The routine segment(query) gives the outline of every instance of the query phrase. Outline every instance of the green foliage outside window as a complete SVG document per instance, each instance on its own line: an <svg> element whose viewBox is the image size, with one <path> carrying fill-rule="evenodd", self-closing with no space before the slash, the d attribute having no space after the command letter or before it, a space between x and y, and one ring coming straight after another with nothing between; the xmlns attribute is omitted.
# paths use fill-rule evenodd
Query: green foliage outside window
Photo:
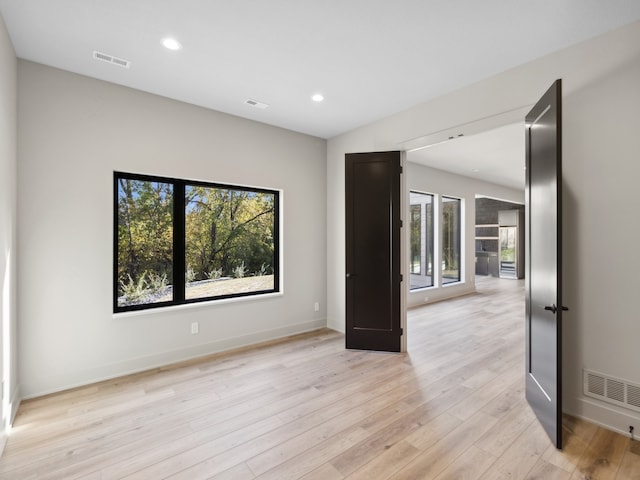
<svg viewBox="0 0 640 480"><path fill-rule="evenodd" d="M460 263L460 256L461 252L460 248L461 236L461 203L460 199L452 198L442 196L442 282L443 284L457 282L461 280Z"/></svg>
<svg viewBox="0 0 640 480"><path fill-rule="evenodd" d="M411 205L410 208L410 255L411 260L410 265L410 273L415 274L420 274L421 272L422 239L421 224L421 204Z"/></svg>
<svg viewBox="0 0 640 480"><path fill-rule="evenodd" d="M195 186L188 186L186 190L186 254L187 264L195 273L195 280L205 280L214 272L220 271L219 277L228 276L244 277L248 273L260 272L263 264L271 268L273 263L274 213L274 194Z"/></svg>
<svg viewBox="0 0 640 480"><path fill-rule="evenodd" d="M168 279L172 277L173 255L173 188L171 184L130 179L118 178L118 278L119 282L118 305L128 305L146 301L150 303L159 295L165 295Z"/></svg>

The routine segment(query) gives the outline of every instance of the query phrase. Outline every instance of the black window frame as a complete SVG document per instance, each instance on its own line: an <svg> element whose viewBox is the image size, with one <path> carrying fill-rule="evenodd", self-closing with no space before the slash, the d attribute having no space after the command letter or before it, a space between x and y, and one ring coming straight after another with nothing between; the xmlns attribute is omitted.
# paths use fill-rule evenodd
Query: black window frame
<svg viewBox="0 0 640 480"><path fill-rule="evenodd" d="M420 206L420 225L419 229L420 235L420 272L417 273L411 272L411 265L409 265L409 274L427 277L431 277L431 283L427 285L413 285L413 277L409 284L409 291L414 292L421 290L432 288L436 286L435 261L436 217L436 208L437 194L416 190L410 190L410 196L422 196L429 197L429 202L409 204L410 210L416 206ZM410 226L409 237L413 232L413 217L410 212ZM412 263L413 259L410 251L410 260ZM411 238L409 250L411 250ZM431 268L429 268L429 260L431 264Z"/></svg>
<svg viewBox="0 0 640 480"><path fill-rule="evenodd" d="M280 231L281 227L280 210L280 190L270 189L196 180L190 180L118 171L114 171L113 192L113 297L113 312L117 313L146 310L173 306L215 301L233 298L252 297L280 292ZM213 296L189 299L185 299L186 283L186 198L185 193L187 186L194 186L260 193L273 195L274 201L274 227L273 232L274 254L273 266L274 288L270 289ZM119 283L118 268L118 217L119 209L118 198L119 188L118 179L126 179L147 182L156 182L169 184L173 185L173 246L172 251L173 263L172 272L173 300L169 301L123 306L118 305L118 287Z"/></svg>
<svg viewBox="0 0 640 480"><path fill-rule="evenodd" d="M445 203L450 202L455 202L456 208L456 224L453 230L457 233L457 235L454 241L455 252L458 260L457 277L447 277L451 279L445 282L445 278L441 270L441 285L443 286L455 284L462 282L462 264L463 266L462 249L463 236L462 227L462 199L463 198L445 195L441 195L441 213L440 217L441 233L440 231L441 244L440 249L441 261L445 256L444 251L445 245L444 240L445 228L444 224L445 208Z"/></svg>

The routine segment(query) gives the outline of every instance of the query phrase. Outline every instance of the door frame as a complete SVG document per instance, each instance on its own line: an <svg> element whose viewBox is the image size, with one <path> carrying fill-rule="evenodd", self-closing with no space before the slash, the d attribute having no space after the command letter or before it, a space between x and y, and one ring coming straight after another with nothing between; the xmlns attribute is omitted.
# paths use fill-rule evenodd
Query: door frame
<svg viewBox="0 0 640 480"><path fill-rule="evenodd" d="M407 353L407 337L408 333L407 322L407 306L409 290L409 279L408 266L409 260L408 255L409 249L409 236L407 232L409 228L407 215L408 211L409 197L409 193L406 187L406 156L407 152L404 150L400 150L400 165L401 169L400 182L400 216L401 220L400 239L400 272L402 277L400 299L400 322L403 334L401 336L401 353Z"/></svg>

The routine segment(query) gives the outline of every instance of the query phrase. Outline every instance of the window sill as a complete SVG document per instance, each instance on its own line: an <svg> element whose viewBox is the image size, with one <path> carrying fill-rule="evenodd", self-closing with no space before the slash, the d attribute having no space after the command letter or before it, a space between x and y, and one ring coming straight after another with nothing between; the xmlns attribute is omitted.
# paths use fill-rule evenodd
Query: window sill
<svg viewBox="0 0 640 480"><path fill-rule="evenodd" d="M277 298L285 295L281 290L280 292L267 293L259 295L246 296L220 299L200 302L189 303L177 305L139 310L113 313L112 315L113 319L127 318L132 317L160 314L177 312L187 310L209 308L219 305L244 302L254 302L263 300Z"/></svg>
<svg viewBox="0 0 640 480"><path fill-rule="evenodd" d="M409 292L409 294L414 294L433 290L439 288L435 286L429 286L427 287L422 287L414 289L410 289Z"/></svg>

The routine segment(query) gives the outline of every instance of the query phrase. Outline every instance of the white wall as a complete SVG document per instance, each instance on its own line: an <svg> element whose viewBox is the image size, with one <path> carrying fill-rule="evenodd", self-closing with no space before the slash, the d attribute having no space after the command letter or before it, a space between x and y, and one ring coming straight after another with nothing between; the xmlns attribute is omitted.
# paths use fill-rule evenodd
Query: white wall
<svg viewBox="0 0 640 480"><path fill-rule="evenodd" d="M18 129L19 281L18 301L20 316L19 364L22 393L30 397L204 354L326 326L326 191L325 178L326 141L197 107L21 60L18 65ZM113 170L283 189L283 260L284 296L156 310L136 314L112 315L113 217ZM200 322L200 334L190 335L190 323ZM314 313L316 300L322 308Z"/></svg>
<svg viewBox="0 0 640 480"><path fill-rule="evenodd" d="M573 373L567 377L567 389L574 394L566 396L566 409L612 427L626 433L630 424L640 429L640 411L627 416L626 411L606 406L600 402L583 397L580 373L583 368L626 380L640 386L640 315L638 306L640 265L640 206L637 195L640 176L640 141L638 116L640 111L640 51L633 59L603 74L567 97L564 102L564 218L563 230L565 250L563 265L568 274L565 278L565 304L571 308L565 326L565 370ZM640 32L630 41L640 46Z"/></svg>
<svg viewBox="0 0 640 480"><path fill-rule="evenodd" d="M16 134L17 122L17 63L14 51L3 20L0 15L0 374L4 383L4 401L0 409L2 421L0 427L0 454L2 451L6 420L12 418L17 408L19 400L16 360L17 327L16 304L16 194L17 172Z"/></svg>
<svg viewBox="0 0 640 480"><path fill-rule="evenodd" d="M517 203L524 203L524 192L467 177L456 175L440 170L431 168L411 162L411 152L407 156L406 171L407 193L412 190L435 194L457 197L463 199L464 221L464 249L464 265L461 283L451 284L439 287L418 290L408 293L407 306L412 307L456 296L474 292L475 288L475 200L476 193ZM408 216L405 220L405 225L410 225Z"/></svg>
<svg viewBox="0 0 640 480"><path fill-rule="evenodd" d="M640 425L640 413L588 399L582 393L582 368L588 368L640 384L640 350L637 345L640 329L635 298L640 259L635 245L639 230L635 189L640 172L637 126L640 52L640 23L636 22L613 32L534 61L330 140L327 147L328 283L327 325L338 330L344 330L344 153L401 149L414 139L509 111L520 111L534 103L558 77L563 79L565 109L564 120L565 135L563 144L565 189L564 224L564 303L572 309L565 315L564 356L564 410L626 433L630 424Z"/></svg>

